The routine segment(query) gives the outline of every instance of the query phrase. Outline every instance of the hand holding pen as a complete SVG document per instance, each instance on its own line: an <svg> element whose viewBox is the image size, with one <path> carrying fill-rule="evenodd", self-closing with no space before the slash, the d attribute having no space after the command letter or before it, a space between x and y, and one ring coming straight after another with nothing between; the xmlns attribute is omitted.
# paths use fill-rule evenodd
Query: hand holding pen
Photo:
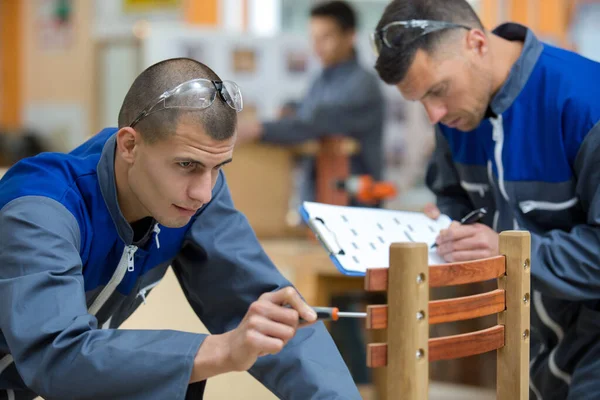
<svg viewBox="0 0 600 400"><path fill-rule="evenodd" d="M482 219L487 215L487 209L484 207L472 211L466 215L460 220L460 224L463 225L468 225L473 224L478 222ZM437 239L436 241L431 247L432 249L437 247L438 246Z"/></svg>
<svg viewBox="0 0 600 400"><path fill-rule="evenodd" d="M499 254L498 243L499 238L498 234L489 227L478 222L487 214L487 209L478 209L466 215L459 221L453 222L448 229L442 230L439 235L433 248L437 248L437 253L447 262L452 262L467 261L495 256Z"/></svg>

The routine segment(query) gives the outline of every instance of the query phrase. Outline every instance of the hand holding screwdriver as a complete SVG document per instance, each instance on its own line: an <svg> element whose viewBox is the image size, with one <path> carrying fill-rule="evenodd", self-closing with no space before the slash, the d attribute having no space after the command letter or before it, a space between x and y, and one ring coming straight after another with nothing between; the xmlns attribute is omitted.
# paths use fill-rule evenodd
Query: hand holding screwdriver
<svg viewBox="0 0 600 400"><path fill-rule="evenodd" d="M311 307L316 312L317 316L317 320L331 320L336 321L340 318L366 318L366 312L340 312L337 307ZM305 323L306 321L299 317L299 323Z"/></svg>

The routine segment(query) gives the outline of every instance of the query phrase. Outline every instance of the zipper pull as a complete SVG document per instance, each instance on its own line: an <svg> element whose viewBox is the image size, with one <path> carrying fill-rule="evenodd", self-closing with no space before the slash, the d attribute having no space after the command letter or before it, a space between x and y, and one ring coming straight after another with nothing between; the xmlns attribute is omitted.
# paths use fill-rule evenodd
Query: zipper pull
<svg viewBox="0 0 600 400"><path fill-rule="evenodd" d="M143 304L146 305L146 290L143 290L139 292L139 296L143 297L142 298Z"/></svg>
<svg viewBox="0 0 600 400"><path fill-rule="evenodd" d="M493 127L493 141L497 141L498 140L501 133L502 132L503 134L503 122L502 115L499 115L495 118L490 118L490 121Z"/></svg>
<svg viewBox="0 0 600 400"><path fill-rule="evenodd" d="M137 250L137 246L130 245L127 249L128 256L127 258L127 262L128 268L126 269L130 272L134 272L134 255Z"/></svg>
<svg viewBox="0 0 600 400"><path fill-rule="evenodd" d="M160 247L159 237L158 236L160 232L161 231L158 223L157 222L154 226L153 230L155 234L155 242L156 240L157 249L161 248Z"/></svg>

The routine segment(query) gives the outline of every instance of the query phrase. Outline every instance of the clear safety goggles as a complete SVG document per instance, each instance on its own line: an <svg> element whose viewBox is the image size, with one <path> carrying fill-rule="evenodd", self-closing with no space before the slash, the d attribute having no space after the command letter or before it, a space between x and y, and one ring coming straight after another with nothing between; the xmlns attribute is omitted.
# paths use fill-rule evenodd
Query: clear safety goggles
<svg viewBox="0 0 600 400"><path fill-rule="evenodd" d="M242 111L243 107L242 95L239 86L235 83L231 81L216 81L205 79L194 79L183 83L159 96L158 100L142 111L129 126L133 127L146 117L156 112L166 109L206 109L212 105L217 95L230 107L238 112Z"/></svg>
<svg viewBox="0 0 600 400"><path fill-rule="evenodd" d="M398 48L402 37L407 34L413 36L409 43L421 37L434 32L447 29L460 28L469 30L473 29L467 26L450 22L429 20L410 20L406 21L394 21L377 30L370 35L371 43L373 50L378 57L382 49L385 46L391 49Z"/></svg>

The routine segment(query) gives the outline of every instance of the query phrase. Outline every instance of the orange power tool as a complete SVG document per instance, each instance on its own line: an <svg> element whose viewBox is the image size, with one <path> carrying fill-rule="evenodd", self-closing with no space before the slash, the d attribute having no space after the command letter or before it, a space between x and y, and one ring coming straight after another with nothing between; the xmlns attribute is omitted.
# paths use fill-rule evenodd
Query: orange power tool
<svg viewBox="0 0 600 400"><path fill-rule="evenodd" d="M366 204L374 204L381 201L395 197L397 194L396 186L392 183L383 181L379 182L374 181L372 177L368 175L355 175L343 180L338 180L335 187L339 190L343 190L360 202Z"/></svg>

